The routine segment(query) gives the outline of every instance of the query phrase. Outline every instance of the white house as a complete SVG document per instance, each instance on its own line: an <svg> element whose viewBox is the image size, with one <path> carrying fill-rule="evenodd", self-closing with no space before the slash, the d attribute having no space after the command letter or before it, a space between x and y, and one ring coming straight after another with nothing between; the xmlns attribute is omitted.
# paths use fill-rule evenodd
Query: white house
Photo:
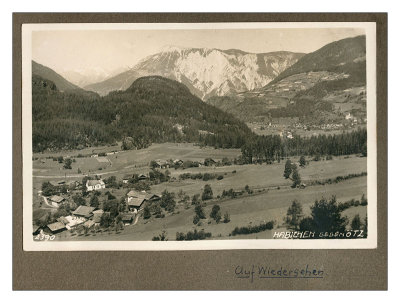
<svg viewBox="0 0 400 303"><path fill-rule="evenodd" d="M100 190L105 188L105 184L103 180L88 180L86 183L86 187L87 191Z"/></svg>

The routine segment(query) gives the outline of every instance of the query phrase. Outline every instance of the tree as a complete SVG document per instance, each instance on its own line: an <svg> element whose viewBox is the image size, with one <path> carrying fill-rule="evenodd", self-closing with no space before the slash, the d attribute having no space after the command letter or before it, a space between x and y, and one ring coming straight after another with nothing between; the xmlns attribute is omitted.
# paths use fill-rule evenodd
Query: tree
<svg viewBox="0 0 400 303"><path fill-rule="evenodd" d="M97 195L93 195L90 200L90 206L93 207L97 208L99 205L99 200Z"/></svg>
<svg viewBox="0 0 400 303"><path fill-rule="evenodd" d="M285 164L284 175L285 179L288 179L290 176L292 172L292 162L289 160L287 160Z"/></svg>
<svg viewBox="0 0 400 303"><path fill-rule="evenodd" d="M341 212L338 206L335 195L329 201L323 197L320 201L316 200L311 208L311 217L307 217L301 220L299 228L300 231L312 231L316 233L327 232L345 232L347 223L347 219L341 216Z"/></svg>
<svg viewBox="0 0 400 303"><path fill-rule="evenodd" d="M227 211L224 215L224 219L223 222L226 223L230 222L230 216Z"/></svg>
<svg viewBox="0 0 400 303"><path fill-rule="evenodd" d="M163 217L161 206L158 204L157 204L152 207L153 209L153 213L156 218L160 218Z"/></svg>
<svg viewBox="0 0 400 303"><path fill-rule="evenodd" d="M353 218L352 222L351 223L351 228L354 230L360 230L362 225L361 220L359 214L356 214Z"/></svg>
<svg viewBox="0 0 400 303"><path fill-rule="evenodd" d="M111 225L112 221L112 219L109 213L108 212L104 212L101 217L100 220L100 226L103 227L107 228Z"/></svg>
<svg viewBox="0 0 400 303"><path fill-rule="evenodd" d="M364 157L368 156L367 155L367 144L365 141L361 148L361 152Z"/></svg>
<svg viewBox="0 0 400 303"><path fill-rule="evenodd" d="M152 239L152 241L168 241L167 237L167 233L164 229L162 232L162 233L157 236L154 236Z"/></svg>
<svg viewBox="0 0 400 303"><path fill-rule="evenodd" d="M67 158L64 162L64 169L72 169L72 160L69 158Z"/></svg>
<svg viewBox="0 0 400 303"><path fill-rule="evenodd" d="M306 165L306 161L304 156L302 155L300 158L299 162L301 167L304 167Z"/></svg>
<svg viewBox="0 0 400 303"><path fill-rule="evenodd" d="M86 200L81 196L82 195L76 194L72 197L73 199L73 200L76 204L77 206L84 205L82 206L86 205Z"/></svg>
<svg viewBox="0 0 400 303"><path fill-rule="evenodd" d="M118 216L119 214L119 203L115 200L107 200L103 202L103 208L104 212L109 212L112 219Z"/></svg>
<svg viewBox="0 0 400 303"><path fill-rule="evenodd" d="M57 159L58 161L58 163L63 163L64 159L63 160L63 156L59 156Z"/></svg>
<svg viewBox="0 0 400 303"><path fill-rule="evenodd" d="M196 205L200 203L200 194L196 194L192 196L192 200L191 203L192 205Z"/></svg>
<svg viewBox="0 0 400 303"><path fill-rule="evenodd" d="M106 195L108 200L114 200L117 198L115 196L111 194L112 193L108 191L104 194Z"/></svg>
<svg viewBox="0 0 400 303"><path fill-rule="evenodd" d="M196 215L201 219L202 219L206 218L203 208L199 203L197 206L196 204L195 211Z"/></svg>
<svg viewBox="0 0 400 303"><path fill-rule="evenodd" d="M303 218L302 208L301 204L296 200L295 199L292 203L292 205L288 208L287 213L286 220L286 224L287 224L289 228L294 229L296 230L299 226L302 216Z"/></svg>
<svg viewBox="0 0 400 303"><path fill-rule="evenodd" d="M293 183L292 186L294 188L300 185L301 182L301 178L299 173L296 166L295 168L294 166L292 176Z"/></svg>
<svg viewBox="0 0 400 303"><path fill-rule="evenodd" d="M221 218L220 206L218 205L214 205L212 208L212 210L210 214L211 219L212 218L218 223L220 222Z"/></svg>
<svg viewBox="0 0 400 303"><path fill-rule="evenodd" d="M150 209L148 205L147 204L144 208L143 218L145 219L149 219L151 216L151 214Z"/></svg>
<svg viewBox="0 0 400 303"><path fill-rule="evenodd" d="M193 224L196 225L197 225L200 220L200 217L196 214L193 219Z"/></svg>
<svg viewBox="0 0 400 303"><path fill-rule="evenodd" d="M365 237L367 237L368 233L368 220L367 215L364 220L363 228L364 230Z"/></svg>
<svg viewBox="0 0 400 303"><path fill-rule="evenodd" d="M154 168L153 169L158 167L158 165L156 161L154 160L150 161L150 165L149 163L150 168Z"/></svg>
<svg viewBox="0 0 400 303"><path fill-rule="evenodd" d="M57 190L55 186L54 186L49 182L45 182L43 183L42 184L42 194L45 196L49 196L53 195L57 193Z"/></svg>
<svg viewBox="0 0 400 303"><path fill-rule="evenodd" d="M202 195L202 199L203 201L208 200L213 198L213 192L211 186L208 184L207 183L204 187Z"/></svg>
<svg viewBox="0 0 400 303"><path fill-rule="evenodd" d="M175 208L176 204L174 197L175 198L174 194L169 192L166 190L165 189L162 193L161 201L160 202L160 206L164 208L166 210L170 212L173 212Z"/></svg>
<svg viewBox="0 0 400 303"><path fill-rule="evenodd" d="M111 176L109 177L105 179L104 178L104 183L105 183L107 188L117 188L119 187L117 182L116 180L116 176Z"/></svg>

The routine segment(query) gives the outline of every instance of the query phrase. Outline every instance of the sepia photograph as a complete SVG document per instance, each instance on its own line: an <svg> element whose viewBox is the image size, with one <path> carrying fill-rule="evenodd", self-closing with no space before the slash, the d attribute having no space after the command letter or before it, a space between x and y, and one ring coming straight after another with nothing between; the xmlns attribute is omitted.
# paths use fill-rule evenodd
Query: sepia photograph
<svg viewBox="0 0 400 303"><path fill-rule="evenodd" d="M376 42L375 22L249 23L128 23L122 24L74 23L23 24L22 29L22 94L23 200L23 244L26 251L79 250L183 250L244 249L344 249L377 248Z"/></svg>

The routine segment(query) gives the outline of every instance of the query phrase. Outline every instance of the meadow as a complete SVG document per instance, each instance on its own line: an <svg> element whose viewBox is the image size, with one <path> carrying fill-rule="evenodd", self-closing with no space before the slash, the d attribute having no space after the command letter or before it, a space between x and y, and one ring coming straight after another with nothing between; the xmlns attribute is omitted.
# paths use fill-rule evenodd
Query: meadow
<svg viewBox="0 0 400 303"><path fill-rule="evenodd" d="M292 201L296 199L302 204L304 214L308 215L312 204L316 199L329 198L334 194L339 202L360 198L363 194L367 195L367 176L349 179L338 183L308 186L303 189L291 188L292 180L283 178L284 162L269 164L258 164L203 167L184 169L169 168L171 175L171 181L151 186L150 192L157 193L167 190L176 194L182 192L191 197L196 194L201 194L205 184L210 184L215 198L207 201L204 209L207 219L203 219L200 226L193 225L194 205L178 203L174 213L166 214L165 218L152 218L145 220L141 215L135 225L127 226L120 232L104 232L86 236L73 235L66 231L57 236L57 240L150 240L165 230L169 240L175 240L176 232L187 232L195 229L212 233L212 239L261 238L271 238L273 231L265 231L256 234L229 236L235 227L254 225L272 220L276 222L274 230L284 230L283 219ZM34 218L49 210L44 204L40 205L41 199L37 194L41 187L42 182L53 180L81 180L85 174L96 174L106 177L115 175L119 181L126 173L149 173L149 161L159 159L174 159L202 161L206 158L217 160L224 158L232 159L240 155L240 149L230 149L201 148L192 144L166 143L168 144L154 144L147 149L124 151L105 157L108 161L98 161L98 158L84 157L75 159L70 170L63 169L61 164L41 154L35 154L33 177L34 190L33 195ZM366 158L353 155L344 157L335 157L331 160L314 161L307 157L308 165L298 169L303 183L365 172L367 168ZM189 179L182 180L178 177L184 173L210 173L224 176L221 180L214 179L206 181ZM220 205L222 216L226 211L230 216L230 223L217 223L208 217L214 204ZM351 220L358 213L363 219L366 214L366 206L350 207L342 213ZM252 190L252 194L245 193L235 198L217 198L225 190L243 191L246 185ZM118 199L126 194L127 189L110 189ZM297 157L291 160L297 163Z"/></svg>

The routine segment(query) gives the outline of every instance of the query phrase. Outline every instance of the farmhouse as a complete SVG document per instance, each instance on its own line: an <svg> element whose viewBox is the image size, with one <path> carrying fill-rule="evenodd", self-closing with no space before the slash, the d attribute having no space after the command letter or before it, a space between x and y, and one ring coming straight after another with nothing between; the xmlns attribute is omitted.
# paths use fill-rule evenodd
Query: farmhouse
<svg viewBox="0 0 400 303"><path fill-rule="evenodd" d="M134 214L123 214L121 218L124 225L129 225L133 223L133 220L135 216Z"/></svg>
<svg viewBox="0 0 400 303"><path fill-rule="evenodd" d="M144 174L140 174L139 173L138 178L139 181L148 179L148 177Z"/></svg>
<svg viewBox="0 0 400 303"><path fill-rule="evenodd" d="M88 180L86 183L86 187L87 191L100 190L105 188L105 184L103 180Z"/></svg>
<svg viewBox="0 0 400 303"><path fill-rule="evenodd" d="M183 163L183 161L179 159L175 159L173 162L174 165L182 165Z"/></svg>
<svg viewBox="0 0 400 303"><path fill-rule="evenodd" d="M65 199L64 198L60 196L55 195L49 198L49 202L50 202L52 206L59 207Z"/></svg>
<svg viewBox="0 0 400 303"><path fill-rule="evenodd" d="M49 183L55 187L60 187L64 185L65 183L65 181L49 181Z"/></svg>
<svg viewBox="0 0 400 303"><path fill-rule="evenodd" d="M155 163L157 165L154 165L158 168L169 168L170 166L170 165L167 161L163 160L156 160Z"/></svg>
<svg viewBox="0 0 400 303"><path fill-rule="evenodd" d="M54 234L59 233L66 230L66 226L61 222L57 222L49 224L48 224L45 229L46 232L49 233Z"/></svg>
<svg viewBox="0 0 400 303"><path fill-rule="evenodd" d="M92 217L93 216L93 212L95 209L95 207L84 206L80 205L75 211L74 210L72 214L77 217L82 217L87 219Z"/></svg>
<svg viewBox="0 0 400 303"><path fill-rule="evenodd" d="M146 200L145 200L144 196L140 197L133 197L129 200L127 204L130 211L134 210L135 209L140 209L143 204Z"/></svg>
<svg viewBox="0 0 400 303"><path fill-rule="evenodd" d="M146 192L138 192L134 190L131 190L127 195L127 203L129 210L138 209L141 207L146 200Z"/></svg>
<svg viewBox="0 0 400 303"><path fill-rule="evenodd" d="M125 175L122 180L123 184L127 184L132 177L132 175Z"/></svg>
<svg viewBox="0 0 400 303"><path fill-rule="evenodd" d="M216 161L211 158L206 158L204 161L204 166L212 166L216 164Z"/></svg>
<svg viewBox="0 0 400 303"><path fill-rule="evenodd" d="M87 220L83 217L67 216L65 217L61 217L57 219L57 221L63 223L66 227L66 229L70 230L85 222Z"/></svg>

